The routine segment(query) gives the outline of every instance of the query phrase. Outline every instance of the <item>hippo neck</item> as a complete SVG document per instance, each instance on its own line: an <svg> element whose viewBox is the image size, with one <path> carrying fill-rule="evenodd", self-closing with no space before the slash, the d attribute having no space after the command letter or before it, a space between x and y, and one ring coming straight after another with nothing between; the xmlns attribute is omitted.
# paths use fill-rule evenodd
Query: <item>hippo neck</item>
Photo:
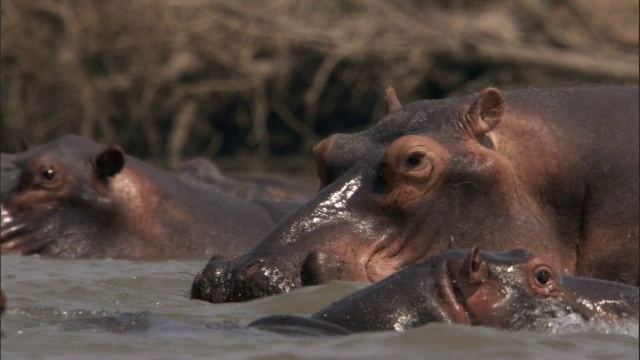
<svg viewBox="0 0 640 360"><path fill-rule="evenodd" d="M496 128L497 151L507 158L513 170L513 176L519 202L530 210L547 216L536 216L536 218L559 219L557 223L553 224L566 246L573 247L581 237L580 219L582 215L586 192L586 186L583 175L584 171L583 155L579 144L572 140L566 127L548 123L540 117L525 114L518 108L510 110L504 125ZM522 141L522 139L532 139L529 141Z"/></svg>
<svg viewBox="0 0 640 360"><path fill-rule="evenodd" d="M115 176L110 182L109 186L116 206L125 209L120 213L127 214L126 222L133 233L145 243L157 243L158 239L166 239L167 244L163 244L164 248L180 247L180 251L192 252L197 250L183 248L194 244L186 239L199 239L198 246L207 247L209 252L214 251L202 238L211 238L239 233L238 228L244 223L251 223L252 227L238 236L257 236L253 233L265 231L273 225L271 218L260 206L216 191L204 185L184 180L178 176L157 169L134 159L128 159L127 164L121 173ZM226 246L216 250L225 251ZM179 251L174 249L168 251Z"/></svg>
<svg viewBox="0 0 640 360"><path fill-rule="evenodd" d="M520 113L516 111L508 112L508 118L496 129L497 151L507 158L513 166L518 180L531 193L545 190L550 184L563 179L568 182L575 177L570 175L569 171L574 169L580 164L572 164L573 161L578 160L576 156L570 157L566 154L573 154L578 155L578 149L564 133L565 129L558 127L552 127L547 123L543 122L539 117ZM527 138L536 139L531 141L522 141Z"/></svg>
<svg viewBox="0 0 640 360"><path fill-rule="evenodd" d="M164 237L158 235L158 231L167 231L166 226L170 224L188 223L189 219L184 208L175 202L173 197L167 194L167 187L160 186L149 178L141 169L131 166L126 166L122 172L113 177L109 184L110 191L113 195L113 200L117 207L124 209L119 213L126 214L125 221L132 232L136 234L136 238L142 239L144 243L151 243Z"/></svg>

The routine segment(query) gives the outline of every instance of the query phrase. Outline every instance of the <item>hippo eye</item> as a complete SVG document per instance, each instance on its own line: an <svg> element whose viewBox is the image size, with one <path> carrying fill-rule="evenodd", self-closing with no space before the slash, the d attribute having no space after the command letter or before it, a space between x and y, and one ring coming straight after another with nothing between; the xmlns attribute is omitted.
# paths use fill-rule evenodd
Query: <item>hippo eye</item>
<svg viewBox="0 0 640 360"><path fill-rule="evenodd" d="M543 287L550 285L553 281L553 275L550 269L546 267L541 267L535 271L535 280L537 285Z"/></svg>
<svg viewBox="0 0 640 360"><path fill-rule="evenodd" d="M425 156L425 154L421 153L416 153L411 155L406 159L406 163L407 167L414 167L421 164Z"/></svg>
<svg viewBox="0 0 640 360"><path fill-rule="evenodd" d="M539 284L543 285L547 284L551 276L549 272L544 270L540 271L536 274L536 279Z"/></svg>
<svg viewBox="0 0 640 360"><path fill-rule="evenodd" d="M51 168L47 168L43 170L41 174L42 178L48 182L49 182L53 181L56 177L57 173L55 169Z"/></svg>

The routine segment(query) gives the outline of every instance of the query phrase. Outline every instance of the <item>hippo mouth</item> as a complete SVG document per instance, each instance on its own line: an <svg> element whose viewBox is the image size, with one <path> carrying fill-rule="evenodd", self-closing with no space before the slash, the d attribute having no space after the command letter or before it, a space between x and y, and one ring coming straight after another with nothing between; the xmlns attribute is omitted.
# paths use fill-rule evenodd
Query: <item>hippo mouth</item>
<svg viewBox="0 0 640 360"><path fill-rule="evenodd" d="M2 204L0 204L1 209L0 244L0 248L2 252L15 252L24 255L32 254L36 252L49 241L45 237L30 236L31 228L30 224L47 215L42 213L36 218L24 218L15 216Z"/></svg>
<svg viewBox="0 0 640 360"><path fill-rule="evenodd" d="M18 221L17 219L13 217L5 207L4 204L0 204L1 210L0 237L2 244L3 251L5 246L5 243L18 236L23 232L26 227L26 223Z"/></svg>

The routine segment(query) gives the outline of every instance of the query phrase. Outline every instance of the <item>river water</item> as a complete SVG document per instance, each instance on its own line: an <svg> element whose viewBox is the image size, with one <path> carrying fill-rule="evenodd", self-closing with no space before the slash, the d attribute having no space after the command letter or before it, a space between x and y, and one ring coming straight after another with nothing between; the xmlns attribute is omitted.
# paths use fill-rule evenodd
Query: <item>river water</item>
<svg viewBox="0 0 640 360"><path fill-rule="evenodd" d="M290 293L238 304L213 304L187 299L192 276L205 265L205 261L179 261L145 262L118 260L61 260L11 255L1 255L1 285L7 297L8 307L1 320L2 333L1 346L1 359L349 359L639 359L638 323L622 328L609 328L575 332L567 331L550 335L525 331L511 332L489 328L439 324L432 324L402 333L392 332L365 333L339 337L292 337L246 328L246 324L264 315L277 314L307 315L348 294L366 286L360 283L338 282L303 289Z"/></svg>

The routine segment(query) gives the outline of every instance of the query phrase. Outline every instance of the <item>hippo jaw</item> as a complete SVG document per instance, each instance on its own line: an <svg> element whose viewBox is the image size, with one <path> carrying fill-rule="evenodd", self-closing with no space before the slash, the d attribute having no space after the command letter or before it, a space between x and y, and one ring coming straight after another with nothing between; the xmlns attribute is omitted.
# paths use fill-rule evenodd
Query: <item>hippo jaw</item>
<svg viewBox="0 0 640 360"><path fill-rule="evenodd" d="M71 258L90 256L93 251L88 242L91 238L96 236L95 219L88 209L82 207L74 210L75 205L64 202L56 204L49 204L27 213L16 213L4 208L0 238L2 252L13 253L24 255L40 254L50 256L63 256ZM70 223L69 219L76 219L80 224L76 226L64 226ZM98 214L98 216L108 217L108 214Z"/></svg>
<svg viewBox="0 0 640 360"><path fill-rule="evenodd" d="M442 303L443 310L448 316L448 318L451 323L468 325L471 324L471 318L466 303L458 286L456 278L456 272L451 271L451 267L448 263L447 269L443 273L438 282L438 286Z"/></svg>
<svg viewBox="0 0 640 360"><path fill-rule="evenodd" d="M1 203L1 218L0 243L2 252L10 252L14 251L26 256L34 253L54 239L50 236L36 236L33 224L40 221L46 221L47 214L51 211L43 210L35 216L27 218L20 216L15 216ZM53 230L49 225L48 229Z"/></svg>

